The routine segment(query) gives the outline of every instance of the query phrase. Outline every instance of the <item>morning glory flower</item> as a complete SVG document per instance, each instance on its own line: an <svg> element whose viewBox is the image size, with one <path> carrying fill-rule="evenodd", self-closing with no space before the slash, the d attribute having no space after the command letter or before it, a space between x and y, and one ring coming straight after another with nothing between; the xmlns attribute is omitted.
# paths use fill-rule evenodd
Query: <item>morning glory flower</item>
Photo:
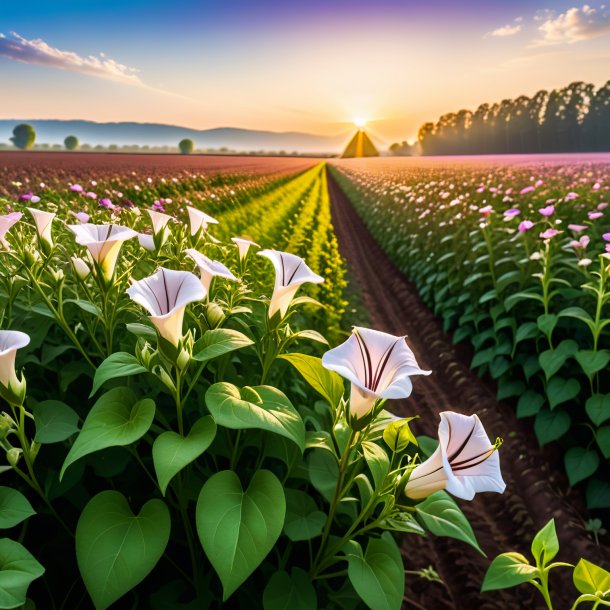
<svg viewBox="0 0 610 610"><path fill-rule="evenodd" d="M544 231L544 232L540 233L540 237L544 239L550 239L562 232L555 229L549 228Z"/></svg>
<svg viewBox="0 0 610 610"><path fill-rule="evenodd" d="M535 191L535 187L533 186L529 186L524 188L520 191L521 196L532 192Z"/></svg>
<svg viewBox="0 0 610 610"><path fill-rule="evenodd" d="M138 281L132 280L132 285L126 291L132 300L144 307L151 314L149 317L161 336L176 347L182 337L182 328L185 309L189 303L202 300L206 297L206 291L197 277L189 272L172 270L160 268L155 274Z"/></svg>
<svg viewBox="0 0 610 610"><path fill-rule="evenodd" d="M152 209L147 209L147 211L150 216L152 222L152 226L154 245L158 248L162 247L169 234L168 224L173 218L168 215Z"/></svg>
<svg viewBox="0 0 610 610"><path fill-rule="evenodd" d="M518 229L520 232L524 232L530 229L534 226L533 222L529 220L524 220L519 224Z"/></svg>
<svg viewBox="0 0 610 610"><path fill-rule="evenodd" d="M314 273L307 265L303 259L293 254L268 249L258 252L258 254L267 258L273 263L276 273L274 289L269 308L268 317L272 318L275 313L279 311L282 318L285 316L289 306L298 288L304 283L320 283L324 281L322 277Z"/></svg>
<svg viewBox="0 0 610 610"><path fill-rule="evenodd" d="M551 216L554 213L555 209L553 205L549 205L539 209L539 213L544 216L547 217Z"/></svg>
<svg viewBox="0 0 610 610"><path fill-rule="evenodd" d="M506 210L503 214L505 218L505 219L509 220L517 216L521 213L519 209L514 208L512 209Z"/></svg>
<svg viewBox="0 0 610 610"><path fill-rule="evenodd" d="M247 239L234 237L230 239L237 245L239 253L239 258L243 261L246 257L248 253L250 247L255 247L260 248L259 244L256 243Z"/></svg>
<svg viewBox="0 0 610 610"><path fill-rule="evenodd" d="M200 230L207 230L208 224L218 224L218 220L197 209L187 205L187 209L189 217L191 232L192 236L196 235Z"/></svg>
<svg viewBox="0 0 610 610"><path fill-rule="evenodd" d="M351 382L351 387L349 409L350 417L354 419L362 419L370 413L378 399L395 399L408 397L412 391L412 383L410 377L414 375L429 375L431 371L421 370L412 351L408 346L404 336L396 336L375 330L358 327L354 327L352 335L342 344L324 354L321 361L325 368L336 372Z"/></svg>
<svg viewBox="0 0 610 610"><path fill-rule="evenodd" d="M40 241L50 249L53 245L51 230L52 228L52 222L55 217L55 213L48 212L31 208L27 208L34 220Z"/></svg>
<svg viewBox="0 0 610 610"><path fill-rule="evenodd" d="M69 190L73 192L81 193L84 191L83 187L79 184L73 184L69 186Z"/></svg>
<svg viewBox="0 0 610 610"><path fill-rule="evenodd" d="M70 230L76 235L76 242L88 248L91 257L99 267L105 279L109 281L112 278L120 249L123 242L136 236L137 234L133 229L116 225L98 225L86 223L77 225L67 225Z"/></svg>
<svg viewBox="0 0 610 610"><path fill-rule="evenodd" d="M586 249L586 248L590 242L590 237L586 235L582 235L579 240L571 240L569 246L575 249Z"/></svg>
<svg viewBox="0 0 610 610"><path fill-rule="evenodd" d="M75 212L71 210L68 212L77 219L81 224L85 224L89 222L90 218L89 214L88 214L84 212Z"/></svg>
<svg viewBox="0 0 610 610"><path fill-rule="evenodd" d="M151 251L155 251L155 247L154 238L152 234L138 233L138 240L141 247L147 250Z"/></svg>
<svg viewBox="0 0 610 610"><path fill-rule="evenodd" d="M5 236L12 226L18 222L22 218L22 213L18 212L13 212L6 215L0 215L0 242L7 250L10 249L10 244L6 241Z"/></svg>
<svg viewBox="0 0 610 610"><path fill-rule="evenodd" d="M501 476L498 448L501 443L499 439L492 445L477 415L468 416L453 412L447 411L440 414L441 420L438 431L439 444L432 456L415 468L411 473L404 494L415 500L423 499L435 492L444 489L456 497L471 501L476 493L487 491L502 493L506 486Z"/></svg>
<svg viewBox="0 0 610 610"><path fill-rule="evenodd" d="M237 282L237 279L231 271L223 264L217 261L212 260L194 249L186 249L186 254L195 261L199 269L201 282L206 291L207 294L209 294L211 282L214 277L220 277Z"/></svg>
<svg viewBox="0 0 610 610"><path fill-rule="evenodd" d="M572 224L568 224L568 229L569 229L577 233L579 233L588 228L588 227L584 225Z"/></svg>
<svg viewBox="0 0 610 610"><path fill-rule="evenodd" d="M26 347L30 341L30 337L23 332L10 330L0 330L0 386L9 393L6 397L17 403L21 403L24 397L25 391L24 381L17 378L15 367L15 362L17 350Z"/></svg>

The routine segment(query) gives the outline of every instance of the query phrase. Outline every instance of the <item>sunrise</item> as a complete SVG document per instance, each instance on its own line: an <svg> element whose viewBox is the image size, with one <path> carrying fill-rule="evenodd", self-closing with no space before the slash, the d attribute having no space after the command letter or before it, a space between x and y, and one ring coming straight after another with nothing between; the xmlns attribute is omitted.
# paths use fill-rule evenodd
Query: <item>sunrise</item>
<svg viewBox="0 0 610 610"><path fill-rule="evenodd" d="M0 587L0 610L543 610L599 610L610 605L610 11L606 3L559 0L329 0L30 0L4 3L0 15Z"/></svg>

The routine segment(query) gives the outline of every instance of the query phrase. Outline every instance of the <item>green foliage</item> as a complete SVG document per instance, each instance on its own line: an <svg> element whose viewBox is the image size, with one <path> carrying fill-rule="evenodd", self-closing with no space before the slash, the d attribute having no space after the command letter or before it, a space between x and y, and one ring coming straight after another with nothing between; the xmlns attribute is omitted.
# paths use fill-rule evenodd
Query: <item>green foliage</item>
<svg viewBox="0 0 610 610"><path fill-rule="evenodd" d="M13 135L10 139L14 146L22 150L29 149L33 147L35 141L36 135L34 128L28 124L18 124L13 130Z"/></svg>
<svg viewBox="0 0 610 610"><path fill-rule="evenodd" d="M64 145L67 151L73 151L78 149L80 145L80 141L79 140L76 136L70 135L71 136L67 136L64 140Z"/></svg>
<svg viewBox="0 0 610 610"><path fill-rule="evenodd" d="M194 144L193 140L189 139L184 139L179 142L178 146L181 153L182 154L186 155L191 154L194 150L195 145Z"/></svg>
<svg viewBox="0 0 610 610"><path fill-rule="evenodd" d="M26 602L26 594L30 583L44 574L44 568L20 543L3 537L0 541L0 608L6 609L19 608Z"/></svg>

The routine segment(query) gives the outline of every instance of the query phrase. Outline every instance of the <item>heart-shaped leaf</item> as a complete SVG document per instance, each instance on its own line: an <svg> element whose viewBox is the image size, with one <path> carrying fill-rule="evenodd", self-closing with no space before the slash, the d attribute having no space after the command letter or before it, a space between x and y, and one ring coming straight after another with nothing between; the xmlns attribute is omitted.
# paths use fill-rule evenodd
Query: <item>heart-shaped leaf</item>
<svg viewBox="0 0 610 610"><path fill-rule="evenodd" d="M549 337L551 335L558 321L558 317L553 314L541 314L537 319L537 325L541 332Z"/></svg>
<svg viewBox="0 0 610 610"><path fill-rule="evenodd" d="M25 520L36 513L27 499L22 493L17 490L10 487L0 486L0 529L6 529L11 528Z"/></svg>
<svg viewBox="0 0 610 610"><path fill-rule="evenodd" d="M289 488L285 490L286 502L286 514L284 526L284 532L289 539L293 541L309 540L318 536L321 534L326 521L326 514L320 511L312 497L305 492L298 490Z"/></svg>
<svg viewBox="0 0 610 610"><path fill-rule="evenodd" d="M318 606L316 592L309 575L304 571L298 568L293 568L290 575L284 571L276 572L269 581L264 591L263 598L263 606L264 610L316 610Z"/></svg>
<svg viewBox="0 0 610 610"><path fill-rule="evenodd" d="M91 389L90 397L94 395L101 386L107 381L111 379L129 376L142 373L147 372L146 368L142 366L134 355L124 352L117 352L112 354L100 364L95 373L92 390Z"/></svg>
<svg viewBox="0 0 610 610"><path fill-rule="evenodd" d="M600 592L605 592L610 590L610 573L598 566L584 559L580 559L573 572L573 582L578 591L583 594L596 595Z"/></svg>
<svg viewBox="0 0 610 610"><path fill-rule="evenodd" d="M200 362L206 362L225 354L249 346L254 342L241 332L231 329L218 328L218 329L208 330L195 344L193 351L193 359Z"/></svg>
<svg viewBox="0 0 610 610"><path fill-rule="evenodd" d="M167 506L159 499L148 500L138 515L134 515L125 497L119 492L110 490L99 493L86 505L79 519L76 530L76 556L81 576L97 610L104 610L142 581L152 570L162 556L169 541L171 520Z"/></svg>
<svg viewBox="0 0 610 610"><path fill-rule="evenodd" d="M549 350L542 352L539 356L539 362L546 376L547 380L551 378L554 374L558 372L568 359L578 351L578 344L572 340L564 340L553 350Z"/></svg>
<svg viewBox="0 0 610 610"><path fill-rule="evenodd" d="M566 411L557 411L542 410L537 414L534 426L535 431L538 441L541 446L558 439L564 435L569 430L571 422L571 417Z"/></svg>
<svg viewBox="0 0 610 610"><path fill-rule="evenodd" d="M592 377L597 372L605 368L610 361L610 352L603 350L596 351L592 350L580 350L573 355L587 376Z"/></svg>
<svg viewBox="0 0 610 610"><path fill-rule="evenodd" d="M195 423L188 435L184 437L173 431L167 431L161 434L154 442L152 452L154 466L161 491L165 496L167 487L173 477L185 467L203 454L213 441L216 434L217 427L211 416L205 416Z"/></svg>
<svg viewBox="0 0 610 610"><path fill-rule="evenodd" d="M77 413L67 405L62 402L54 400L47 400L36 404L33 411L36 427L36 433L35 438L36 442L43 444L60 442L65 440L74 434L79 430L78 425L79 417Z"/></svg>
<svg viewBox="0 0 610 610"><path fill-rule="evenodd" d="M564 454L564 462L570 485L572 486L581 481L588 478L593 475L599 466L600 460L598 453L594 450L590 450L580 447L572 447Z"/></svg>
<svg viewBox="0 0 610 610"><path fill-rule="evenodd" d="M85 455L113 446L126 446L140 439L149 429L153 421L155 413L155 403L150 399L136 400L136 396L133 391L128 388L120 387L111 390L99 398L87 416L81 430L69 452L65 460L60 473L60 481L68 466Z"/></svg>
<svg viewBox="0 0 610 610"><path fill-rule="evenodd" d="M605 458L610 458L610 426L605 426L598 429L596 433L596 439L597 443L601 450Z"/></svg>
<svg viewBox="0 0 610 610"><path fill-rule="evenodd" d="M549 564L559 551L559 544L556 532L554 519L551 519L535 536L531 544L531 552L536 561L537 565L542 566Z"/></svg>
<svg viewBox="0 0 610 610"><path fill-rule="evenodd" d="M517 417L520 418L529 417L537 414L544 404L544 397L532 390L527 390L519 399L517 406Z"/></svg>
<svg viewBox="0 0 610 610"><path fill-rule="evenodd" d="M528 560L523 555L513 552L510 552L499 555L494 559L486 572L482 586L481 591L489 591L510 588L526 582L528 582L539 576L539 572L537 568L529 564Z"/></svg>
<svg viewBox="0 0 610 610"><path fill-rule="evenodd" d="M0 542L0 608L9 609L21 607L26 601L27 590L31 582L41 576L45 571L42 565L19 543L4 537Z"/></svg>
<svg viewBox="0 0 610 610"><path fill-rule="evenodd" d="M271 550L281 533L286 511L286 503L282 484L272 472L260 470L254 474L245 492L238 476L232 471L222 471L211 476L203 486L199 495L196 510L197 531L205 553L216 571L223 585L223 600L227 599L259 565Z"/></svg>
<svg viewBox="0 0 610 610"><path fill-rule="evenodd" d="M239 388L229 383L216 383L210 387L206 393L205 399L207 407L218 425L233 429L263 429L283 436L295 442L302 452L305 446L305 427L299 413L295 410L290 401L283 393L271 386L262 386Z"/></svg>
<svg viewBox="0 0 610 610"><path fill-rule="evenodd" d="M597 426L599 426L607 420L610 419L610 394L603 395L601 394L593 394L587 401L585 407L588 415L593 423Z"/></svg>
<svg viewBox="0 0 610 610"><path fill-rule="evenodd" d="M577 397L581 388L580 383L575 379L564 379L558 376L554 376L548 383L546 391L547 396L551 409L553 409L558 405L573 399Z"/></svg>

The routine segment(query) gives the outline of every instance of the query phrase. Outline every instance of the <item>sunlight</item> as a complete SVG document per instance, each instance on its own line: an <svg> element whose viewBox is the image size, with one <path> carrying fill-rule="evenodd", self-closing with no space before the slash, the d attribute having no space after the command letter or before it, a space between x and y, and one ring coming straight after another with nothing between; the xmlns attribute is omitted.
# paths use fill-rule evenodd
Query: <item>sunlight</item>
<svg viewBox="0 0 610 610"><path fill-rule="evenodd" d="M361 129L365 127L366 125L366 120L362 118L356 118L354 121L354 123L357 127Z"/></svg>

